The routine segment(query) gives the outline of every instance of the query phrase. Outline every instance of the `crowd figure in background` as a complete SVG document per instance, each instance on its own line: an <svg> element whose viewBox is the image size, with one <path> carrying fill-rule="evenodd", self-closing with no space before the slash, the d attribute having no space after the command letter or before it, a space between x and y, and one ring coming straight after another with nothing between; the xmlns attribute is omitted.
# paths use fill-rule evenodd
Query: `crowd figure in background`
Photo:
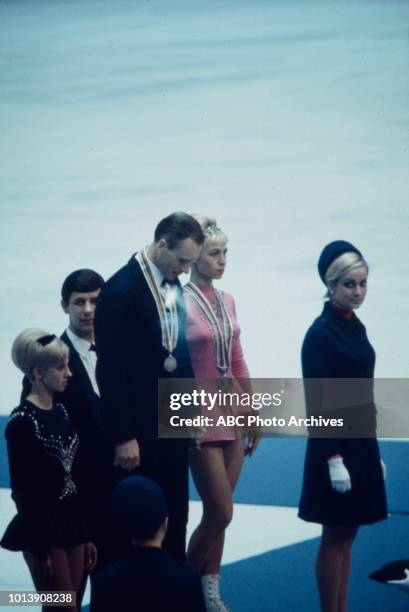
<svg viewBox="0 0 409 612"><path fill-rule="evenodd" d="M221 386L232 393L247 391L249 374L240 342L240 328L237 322L234 299L229 293L215 289L213 282L223 277L227 259L227 237L218 226L214 218L199 217L205 239L199 257L192 267L190 282L185 287L185 296L187 308L186 336L195 378L207 387L214 382L213 392ZM190 468L203 503L203 515L189 542L188 553L188 562L200 572L207 610L213 612L231 610L220 597L220 568L224 544L225 530L231 520L233 512L233 491L239 477L245 452L244 437L234 426L218 426L205 431L201 437L200 444L190 449ZM249 436L246 453L250 455L255 450L257 439L252 431ZM225 412L225 407L212 410L213 419ZM247 385L244 390L240 385Z"/></svg>
<svg viewBox="0 0 409 612"><path fill-rule="evenodd" d="M373 384L366 391L364 403L352 407L350 415L343 407L338 415L346 417L353 427L358 425L367 437L310 437L308 441L299 514L302 519L323 524L323 530L316 563L316 572L322 612L346 612L352 548L359 525L368 524L385 519L387 515L384 481L385 467L380 458L376 435L376 411L373 399ZM365 300L369 267L358 248L345 241L334 241L324 248L318 262L319 275L328 289L327 300L321 314L313 323L307 332L302 347L302 368L305 384L307 411L311 414L325 414L324 400L326 379L373 379L376 354L368 339L365 328L354 312Z"/></svg>

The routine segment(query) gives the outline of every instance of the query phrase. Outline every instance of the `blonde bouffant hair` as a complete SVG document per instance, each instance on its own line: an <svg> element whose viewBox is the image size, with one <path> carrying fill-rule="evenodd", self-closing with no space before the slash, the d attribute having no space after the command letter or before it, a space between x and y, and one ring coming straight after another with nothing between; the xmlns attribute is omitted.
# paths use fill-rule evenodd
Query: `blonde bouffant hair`
<svg viewBox="0 0 409 612"><path fill-rule="evenodd" d="M12 362L27 376L30 382L34 382L33 371L35 367L41 369L45 370L51 367L57 366L64 362L69 356L69 348L60 338L54 337L44 330L36 328L30 328L21 332L16 338L13 343L11 351ZM39 340L49 337L50 341L43 346Z"/></svg>
<svg viewBox="0 0 409 612"><path fill-rule="evenodd" d="M227 237L224 232L217 224L216 218L212 216L207 216L199 214L193 214L192 216L198 221L201 226L205 239L210 238L216 238L223 237L227 242Z"/></svg>

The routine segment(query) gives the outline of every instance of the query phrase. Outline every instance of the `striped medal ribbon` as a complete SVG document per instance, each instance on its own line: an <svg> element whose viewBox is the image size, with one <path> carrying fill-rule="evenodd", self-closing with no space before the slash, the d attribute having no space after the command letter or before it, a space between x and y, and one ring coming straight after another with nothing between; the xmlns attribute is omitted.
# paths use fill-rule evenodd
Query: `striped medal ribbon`
<svg viewBox="0 0 409 612"><path fill-rule="evenodd" d="M166 302L157 283L152 271L149 260L146 253L146 249L143 249L136 257L154 300L157 308L161 326L162 338L162 345L169 353L164 362L164 368L167 372L171 372L175 370L177 366L176 358L172 355L177 343L179 329L176 302L176 298L170 299L170 288L169 286ZM170 309L167 311L166 306Z"/></svg>
<svg viewBox="0 0 409 612"><path fill-rule="evenodd" d="M216 341L216 359L217 365L222 377L226 377L230 366L231 352L233 336L233 324L219 291L215 288L215 295L222 315L223 325L223 330L221 327L218 319L210 303L197 286L191 280L184 288L188 295L192 297L201 308L211 325L213 329Z"/></svg>

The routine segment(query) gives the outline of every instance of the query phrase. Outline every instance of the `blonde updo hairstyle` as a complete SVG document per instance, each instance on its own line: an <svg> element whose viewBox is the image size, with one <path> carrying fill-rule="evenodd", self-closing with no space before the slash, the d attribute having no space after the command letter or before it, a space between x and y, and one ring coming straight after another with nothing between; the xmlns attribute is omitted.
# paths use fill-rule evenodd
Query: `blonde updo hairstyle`
<svg viewBox="0 0 409 612"><path fill-rule="evenodd" d="M207 216L196 214L191 215L198 221L201 226L205 239L209 239L222 237L227 241L227 237L225 234L217 224L216 218L212 216Z"/></svg>
<svg viewBox="0 0 409 612"><path fill-rule="evenodd" d="M33 369L37 368L41 370L45 370L51 367L58 366L68 358L69 354L69 348L59 337L53 337L47 332L37 328L30 328L21 332L16 338L13 343L11 351L12 362L27 376L30 382L34 382ZM42 339L50 340L44 346L41 342Z"/></svg>
<svg viewBox="0 0 409 612"><path fill-rule="evenodd" d="M349 273L353 270L359 267L365 267L368 273L369 271L369 266L363 257L356 252L346 252L334 260L328 268L325 274L325 282L328 288L328 290L325 297L329 298L331 290L329 285L336 285L341 278Z"/></svg>

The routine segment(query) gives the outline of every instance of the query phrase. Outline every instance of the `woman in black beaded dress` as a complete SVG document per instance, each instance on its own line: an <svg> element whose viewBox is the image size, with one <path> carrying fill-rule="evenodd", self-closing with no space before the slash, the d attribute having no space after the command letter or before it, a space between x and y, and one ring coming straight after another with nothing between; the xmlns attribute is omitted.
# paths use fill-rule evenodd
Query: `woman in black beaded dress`
<svg viewBox="0 0 409 612"><path fill-rule="evenodd" d="M68 365L68 348L60 338L37 329L28 329L19 334L12 346L12 358L15 365L27 375L32 385L32 390L25 400L12 411L5 432L7 442L12 496L17 508L17 514L7 528L0 545L10 550L22 551L37 591L79 591L85 574L94 568L97 558L97 552L93 543L88 541L86 526L75 484L71 476L72 468L78 446L78 436L74 431L64 406L53 401L54 393L63 391L71 375ZM80 600L74 606L68 604L59 609L80 610ZM43 610L52 609L43 605Z"/></svg>
<svg viewBox="0 0 409 612"><path fill-rule="evenodd" d="M376 434L376 411L373 399L373 380L375 361L375 353L367 337L365 328L353 311L361 305L366 295L368 266L358 249L346 241L335 241L325 247L318 262L319 275L327 287L329 300L325 303L323 311L307 331L302 348L302 365L308 416L343 417L343 428L338 430L315 432L318 437L310 437L308 441L299 514L302 519L323 524L322 537L316 563L316 573L322 610L326 612L346 612L352 547L359 525L369 524L386 519L387 513L384 479L387 470L380 458Z"/></svg>

